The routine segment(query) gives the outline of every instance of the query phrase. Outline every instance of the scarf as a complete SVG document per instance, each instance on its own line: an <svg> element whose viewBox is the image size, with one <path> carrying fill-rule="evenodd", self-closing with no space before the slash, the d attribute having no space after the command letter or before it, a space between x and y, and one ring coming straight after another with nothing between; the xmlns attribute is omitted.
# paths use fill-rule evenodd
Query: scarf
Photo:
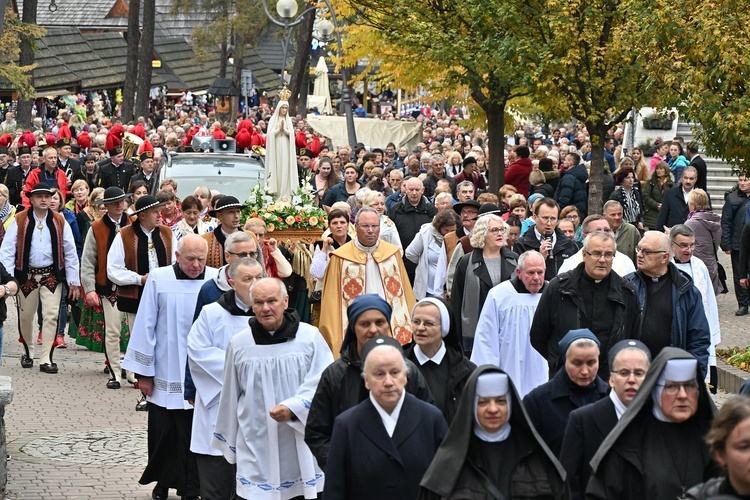
<svg viewBox="0 0 750 500"><path fill-rule="evenodd" d="M4 224L5 221L6 222L11 211L11 206L9 202L6 202L1 211L0 209L0 218Z"/></svg>
<svg viewBox="0 0 750 500"><path fill-rule="evenodd" d="M217 300L217 304L218 304L227 311L234 316L254 316L252 309L251 307L246 311L242 310L237 304L236 294L235 290L230 290L225 293Z"/></svg>

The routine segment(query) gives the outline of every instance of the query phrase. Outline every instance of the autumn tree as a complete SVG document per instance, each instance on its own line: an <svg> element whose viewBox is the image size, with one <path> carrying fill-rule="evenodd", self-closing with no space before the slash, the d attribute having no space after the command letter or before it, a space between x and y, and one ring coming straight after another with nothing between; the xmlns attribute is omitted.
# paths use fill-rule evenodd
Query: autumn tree
<svg viewBox="0 0 750 500"><path fill-rule="evenodd" d="M650 51L656 46L669 47L669 57L664 60L666 84L680 99L680 109L689 119L701 125L695 131L697 138L703 143L707 154L721 158L732 165L736 172L750 175L750 69L750 29L750 11L732 3L687 0L683 2L662 2L651 15L650 22L663 21L666 28L652 34Z"/></svg>
<svg viewBox="0 0 750 500"><path fill-rule="evenodd" d="M0 40L0 77L16 90L21 98L33 98L34 92L32 77L32 71L35 65L22 65L18 63L21 50L19 40L23 39L36 40L45 35L45 28L32 24L24 24L10 6L5 10L4 23Z"/></svg>
<svg viewBox="0 0 750 500"><path fill-rule="evenodd" d="M486 115L489 153L489 189L495 193L504 182L504 146L505 111L508 101L526 92L526 79L530 75L528 64L536 60L535 51L525 52L515 35L517 24L527 23L518 10L503 0L469 0L462 2L446 2L442 0L337 0L343 16L357 19L347 28L343 65L354 66L359 59L368 60L376 78L402 88L422 86L432 91L434 97L464 90Z"/></svg>
<svg viewBox="0 0 750 500"><path fill-rule="evenodd" d="M645 58L642 49L645 39L662 26L647 27L640 14L646 15L653 6L645 0L537 0L513 1L516 8L522 11L529 22L523 28L526 34L518 36L532 50L538 51L540 64L535 67L533 79L537 99L557 99L570 115L583 122L588 130L592 147L589 183L589 213L602 213L602 175L605 165L603 153L604 139L612 126L625 120L633 107L650 106L667 106L676 96L664 84L657 62L667 55L668 47L657 48Z"/></svg>

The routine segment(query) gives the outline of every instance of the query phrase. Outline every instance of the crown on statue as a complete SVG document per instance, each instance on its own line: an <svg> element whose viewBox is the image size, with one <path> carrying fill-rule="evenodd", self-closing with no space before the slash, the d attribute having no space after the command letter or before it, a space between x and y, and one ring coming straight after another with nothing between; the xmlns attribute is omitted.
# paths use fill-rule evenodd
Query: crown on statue
<svg viewBox="0 0 750 500"><path fill-rule="evenodd" d="M285 83L284 86L281 91L280 89L278 96L279 95L280 100L284 101L288 101L291 96L291 92L287 87Z"/></svg>

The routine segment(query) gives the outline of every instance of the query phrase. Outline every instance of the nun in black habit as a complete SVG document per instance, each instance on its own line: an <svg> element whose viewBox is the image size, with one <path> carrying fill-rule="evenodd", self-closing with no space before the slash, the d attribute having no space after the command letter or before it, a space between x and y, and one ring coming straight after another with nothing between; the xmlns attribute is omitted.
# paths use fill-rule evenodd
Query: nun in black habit
<svg viewBox="0 0 750 500"><path fill-rule="evenodd" d="M467 381L454 421L421 482L420 500L450 499L495 500L519 498L569 499L564 469L535 430L512 381L499 367L484 364L476 369Z"/></svg>
<svg viewBox="0 0 750 500"><path fill-rule="evenodd" d="M586 492L586 499L665 499L684 498L689 488L721 473L721 469L713 459L703 438L709 429L716 410L698 370L698 362L694 356L679 348L667 347L656 357L640 389L623 416L601 446L591 462L592 474Z"/></svg>
<svg viewBox="0 0 750 500"><path fill-rule="evenodd" d="M464 356L454 317L447 302L438 298L429 297L419 301L412 310L412 322L413 342L405 347L405 357L417 367L426 380L436 405L443 413L448 423L452 423L466 382L476 366Z"/></svg>

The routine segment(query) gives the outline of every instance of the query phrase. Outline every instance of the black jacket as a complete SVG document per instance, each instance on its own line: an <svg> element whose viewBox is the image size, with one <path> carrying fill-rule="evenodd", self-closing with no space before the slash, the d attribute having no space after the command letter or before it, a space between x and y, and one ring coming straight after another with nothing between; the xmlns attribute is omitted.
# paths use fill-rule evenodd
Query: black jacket
<svg viewBox="0 0 750 500"><path fill-rule="evenodd" d="M446 346L446 353L440 366L445 368L448 372L448 380L447 389L445 394L432 394L435 401L435 405L442 411L449 425L455 416L458 408L458 404L464 389L465 384L469 377L477 367L460 352L455 349ZM422 369L414 352L414 343L405 348L404 354L407 360L411 361L418 369Z"/></svg>
<svg viewBox="0 0 750 500"><path fill-rule="evenodd" d="M707 189L707 166L705 160L700 156L696 154L690 161L689 165L695 167L697 171L697 176L696 187L704 190L705 192Z"/></svg>
<svg viewBox="0 0 750 500"><path fill-rule="evenodd" d="M0 181L9 189L9 201L12 205L17 206L22 205L22 200L21 193L23 192L25 180L22 169L20 165L13 165L4 170L0 170Z"/></svg>
<svg viewBox="0 0 750 500"><path fill-rule="evenodd" d="M721 224L722 233L721 240L721 246L722 250L728 250L739 251L741 248L741 236L744 225L748 203L750 197L736 187L725 194L725 198L724 205L722 209Z"/></svg>
<svg viewBox="0 0 750 500"><path fill-rule="evenodd" d="M147 187L148 193L155 196L154 190L154 186L156 179L156 173L152 172L150 179L146 179L145 175L142 170L140 172L132 176L129 181L128 188L136 181L142 181L146 183Z"/></svg>
<svg viewBox="0 0 750 500"><path fill-rule="evenodd" d="M741 496L735 491L727 477L714 477L703 483L697 485L687 491L686 498L692 500L728 499L735 499L746 498Z"/></svg>
<svg viewBox="0 0 750 500"><path fill-rule="evenodd" d="M555 199L562 209L563 208L573 204L578 210L583 218L587 214L588 192L587 186L588 174L586 167L582 164L575 166L563 174L555 193Z"/></svg>
<svg viewBox="0 0 750 500"><path fill-rule="evenodd" d="M552 258L547 257L546 262L545 280L552 280L557 274L565 259L577 253L579 249L572 240L567 237L557 228L555 229L556 243L552 250ZM537 238L534 228L529 228L525 234L517 240L514 246L514 251L519 255L526 251L531 250L539 251L541 243ZM584 214L587 212L578 210L580 214Z"/></svg>
<svg viewBox="0 0 750 500"><path fill-rule="evenodd" d="M424 191L423 195L426 197L431 199L433 196L439 180L434 174L431 174L423 180ZM452 196L456 197L455 196L456 186L455 180L451 177L444 173L444 178L449 182L451 189Z"/></svg>
<svg viewBox="0 0 750 500"><path fill-rule="evenodd" d="M590 328L590 320L585 317L585 308L579 285L586 266L582 263L574 269L561 274L550 282L543 292L534 316L530 332L531 345L549 362L550 373L554 373L560 354L558 343L571 329ZM640 306L635 287L629 282L612 271L609 281L608 301L615 303L615 311L607 345L602 345L600 349L599 375L608 380L609 370L607 357L610 347L622 339L640 339Z"/></svg>
<svg viewBox="0 0 750 500"><path fill-rule="evenodd" d="M594 403L607 395L608 386L602 379L597 376L592 384L584 388L578 386L571 381L566 371L563 367L546 383L532 390L523 400L523 404L535 428L552 452L559 458L564 436L570 413L575 410L588 404Z"/></svg>
<svg viewBox="0 0 750 500"><path fill-rule="evenodd" d="M671 227L678 224L684 224L687 218L689 212L688 207L684 199L683 190L681 183L677 183L674 187L665 191L662 201L662 206L654 230L664 231L664 226Z"/></svg>
<svg viewBox="0 0 750 500"><path fill-rule="evenodd" d="M331 444L323 496L327 500L414 500L419 492L419 482L430 464L448 429L442 414L437 408L407 393L392 437L388 436L379 414L369 398L336 418Z"/></svg>
<svg viewBox="0 0 750 500"><path fill-rule="evenodd" d="M571 412L569 418L562 445L560 461L566 470L571 492L571 498L583 500L591 472L589 463L610 431L614 428L618 421L615 410L614 404L609 397L605 397L594 403L583 407Z"/></svg>
<svg viewBox="0 0 750 500"><path fill-rule="evenodd" d="M124 160L122 164L118 167L111 163L111 159L108 158L100 163L100 186L106 189L107 188L113 186L121 187L126 193L129 186L130 179L135 173L133 164L128 160Z"/></svg>
<svg viewBox="0 0 750 500"><path fill-rule="evenodd" d="M316 458L321 469L326 469L330 441L333 431L334 419L343 412L357 405L369 396L362 377L362 363L357 352L356 341L341 349L341 357L328 366L322 374L310 408L305 428L305 441ZM432 403L433 399L426 382L417 367L407 360L408 378L406 390L421 400Z"/></svg>
<svg viewBox="0 0 750 500"><path fill-rule="evenodd" d="M411 204L405 194L400 202L394 205L389 215L396 226L403 248L407 248L419 231L423 224L430 223L437 213L436 207L428 201L424 195L416 207Z"/></svg>
<svg viewBox="0 0 750 500"><path fill-rule="evenodd" d="M11 282L18 284L17 280L6 270L4 266L0 263L0 284L5 285ZM0 329L7 316L7 309L6 300L0 300ZM16 293L21 293L20 290Z"/></svg>

